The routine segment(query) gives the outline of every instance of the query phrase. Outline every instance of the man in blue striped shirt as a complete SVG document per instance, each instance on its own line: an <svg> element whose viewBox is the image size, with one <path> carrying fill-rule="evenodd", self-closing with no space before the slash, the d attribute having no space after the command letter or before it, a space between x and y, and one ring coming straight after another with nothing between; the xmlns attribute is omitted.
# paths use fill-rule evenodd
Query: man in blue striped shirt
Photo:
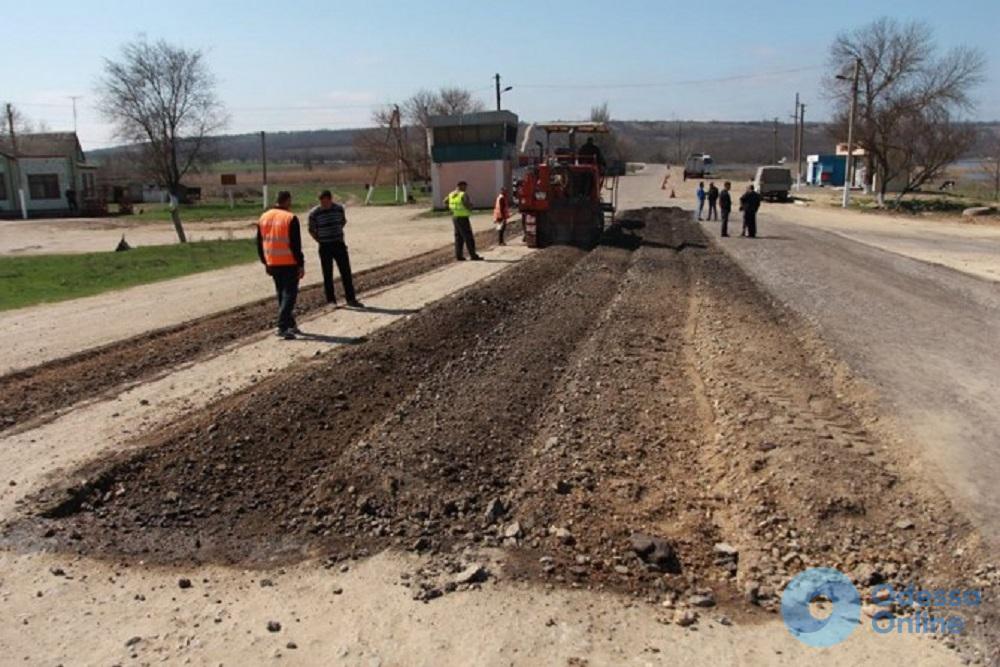
<svg viewBox="0 0 1000 667"><path fill-rule="evenodd" d="M308 212L308 229L311 236L319 245L319 254L324 283L325 296L328 303L336 304L333 275L333 262L335 261L340 274L348 306L360 308L365 307L356 297L352 277L348 249L344 241L344 227L347 223L344 208L339 204L334 202L330 190L323 190L319 196L319 204Z"/></svg>

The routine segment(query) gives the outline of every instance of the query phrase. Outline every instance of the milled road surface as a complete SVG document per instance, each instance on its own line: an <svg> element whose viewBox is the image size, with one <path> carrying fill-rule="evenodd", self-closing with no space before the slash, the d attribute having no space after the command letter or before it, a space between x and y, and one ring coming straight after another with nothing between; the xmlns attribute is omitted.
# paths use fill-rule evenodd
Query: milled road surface
<svg viewBox="0 0 1000 667"><path fill-rule="evenodd" d="M702 223L709 235L774 296L811 322L847 363L878 390L886 416L895 416L910 459L969 513L991 541L1000 549L1000 410L997 403L1000 396L1000 282L1000 228L952 222L913 221L780 204L765 204L759 217L760 239L739 238L739 215L737 211L734 237L718 238L718 223ZM661 200L662 167L649 167L645 175L627 184L638 199ZM696 183L673 184L684 202L688 201Z"/></svg>

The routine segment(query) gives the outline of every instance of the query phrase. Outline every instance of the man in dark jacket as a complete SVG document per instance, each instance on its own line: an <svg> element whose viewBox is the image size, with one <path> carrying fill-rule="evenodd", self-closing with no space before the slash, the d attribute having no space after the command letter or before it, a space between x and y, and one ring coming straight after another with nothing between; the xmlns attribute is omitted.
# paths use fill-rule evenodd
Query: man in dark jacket
<svg viewBox="0 0 1000 667"><path fill-rule="evenodd" d="M743 230L742 234L751 238L756 238L756 216L761 204L761 197L755 190L751 183L745 193L740 199L740 209L743 213Z"/></svg>
<svg viewBox="0 0 1000 667"><path fill-rule="evenodd" d="M707 220L719 219L717 204L720 193L719 189L715 186L714 182L710 182L707 194L708 208Z"/></svg>
<svg viewBox="0 0 1000 667"><path fill-rule="evenodd" d="M719 208L721 216L721 237L728 237L728 223L732 205L732 201L730 192L731 186L731 182L725 182L722 190L719 195Z"/></svg>
<svg viewBox="0 0 1000 667"><path fill-rule="evenodd" d="M287 340L295 339L296 335L301 333L298 329L294 316L294 309L298 294L299 282L304 276L304 256L302 252L300 227L298 219L290 210L292 198L288 191L282 191L277 194L276 204L260 217L257 228L256 243L259 258L274 281L278 302L278 336Z"/></svg>
<svg viewBox="0 0 1000 667"><path fill-rule="evenodd" d="M347 223L344 208L334 201L330 190L323 190L319 195L319 204L308 212L308 227L310 235L319 245L319 256L323 276L325 296L328 303L336 305L333 274L333 262L335 261L340 274L348 307L364 308L363 304L357 300L353 283L348 250L344 240L344 227Z"/></svg>

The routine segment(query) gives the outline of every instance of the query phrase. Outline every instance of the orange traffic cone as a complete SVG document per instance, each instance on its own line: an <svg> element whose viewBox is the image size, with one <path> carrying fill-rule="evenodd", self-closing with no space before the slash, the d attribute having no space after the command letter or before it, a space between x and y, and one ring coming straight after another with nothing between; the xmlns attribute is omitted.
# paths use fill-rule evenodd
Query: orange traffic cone
<svg viewBox="0 0 1000 667"><path fill-rule="evenodd" d="M672 188L671 190L670 194L670 198L676 198L675 192Z"/></svg>

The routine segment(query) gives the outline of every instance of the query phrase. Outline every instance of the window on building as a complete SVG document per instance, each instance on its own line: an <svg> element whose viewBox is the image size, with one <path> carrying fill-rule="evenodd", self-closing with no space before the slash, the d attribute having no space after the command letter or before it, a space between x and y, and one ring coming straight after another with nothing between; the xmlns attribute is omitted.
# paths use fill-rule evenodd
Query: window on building
<svg viewBox="0 0 1000 667"><path fill-rule="evenodd" d="M89 172L84 172L82 175L83 193L86 198L94 195L95 183L94 174Z"/></svg>
<svg viewBox="0 0 1000 667"><path fill-rule="evenodd" d="M59 179L57 174L31 174L27 176L28 181L29 195L32 200L53 199L61 199L59 184Z"/></svg>
<svg viewBox="0 0 1000 667"><path fill-rule="evenodd" d="M8 199L7 198L6 173L0 172L0 201L4 201Z"/></svg>

